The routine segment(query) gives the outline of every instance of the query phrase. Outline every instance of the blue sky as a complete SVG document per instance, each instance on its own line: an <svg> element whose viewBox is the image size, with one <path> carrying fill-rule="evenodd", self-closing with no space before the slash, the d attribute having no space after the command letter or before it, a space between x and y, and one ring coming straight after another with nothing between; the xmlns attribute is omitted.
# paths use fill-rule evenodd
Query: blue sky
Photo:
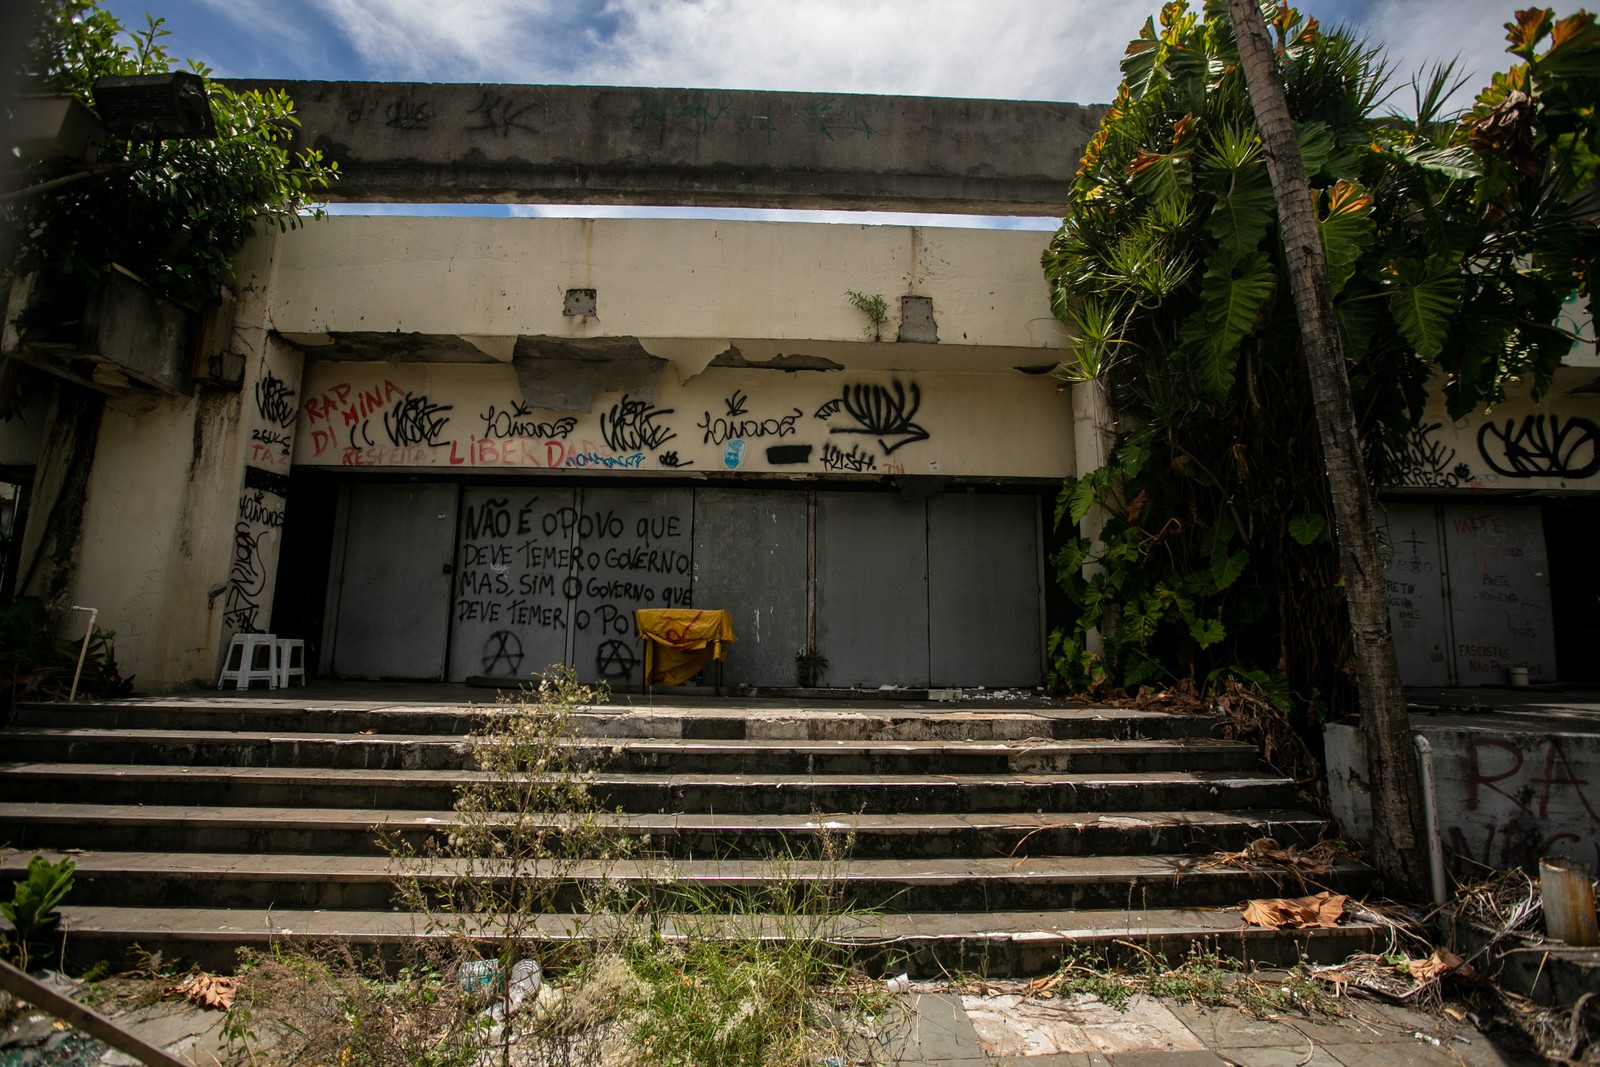
<svg viewBox="0 0 1600 1067"><path fill-rule="evenodd" d="M166 19L172 55L205 61L222 77L707 87L1102 102L1114 95L1122 50L1158 4L1087 0L109 0L104 4L129 25L142 25L146 11ZM1305 0L1299 6L1326 23L1351 25L1388 48L1396 70L1409 73L1436 59L1460 56L1476 86L1505 64L1503 24L1515 5L1504 0ZM691 214L686 210L522 208L508 209L514 214ZM903 222L892 216L805 212L799 218ZM728 211L726 217L796 217L762 211ZM506 208L482 207L473 213L507 213ZM943 217L924 221L950 223L976 221ZM989 220L988 225L1050 225Z"/></svg>

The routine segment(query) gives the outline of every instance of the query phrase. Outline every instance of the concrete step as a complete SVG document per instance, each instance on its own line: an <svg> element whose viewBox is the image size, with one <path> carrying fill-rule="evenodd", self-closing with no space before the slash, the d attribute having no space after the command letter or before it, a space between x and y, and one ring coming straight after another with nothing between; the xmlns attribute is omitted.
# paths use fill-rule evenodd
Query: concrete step
<svg viewBox="0 0 1600 1067"><path fill-rule="evenodd" d="M1253 745L1211 739L962 741L587 739L568 743L579 766L602 766L613 773L778 774L901 774L1108 773L1184 770L1254 770L1260 763ZM18 727L6 731L7 753L13 760L206 766L407 769L463 769L473 766L471 743L459 738L411 734L361 734L69 727Z"/></svg>
<svg viewBox="0 0 1600 1067"><path fill-rule="evenodd" d="M801 924L784 915L652 915L653 927L665 938L806 936L846 947L880 975L907 972L919 978L964 971L996 976L1044 974L1057 968L1066 952L1114 953L1119 946L1136 945L1177 958L1195 946L1268 966L1287 966L1302 958L1330 963L1383 945L1388 929L1354 920L1335 928L1283 932L1243 925L1236 908L1183 908L1018 911L993 911L978 915L939 912L856 915ZM275 944L322 945L337 943L397 959L418 940L454 937L457 929L490 942L508 935L503 925L465 915L458 926L431 923L423 916L395 912L277 909L151 909L73 904L62 907L68 965L128 957L131 947L219 970L232 969L240 946L266 950ZM519 933L545 945L584 939L617 939L630 933L617 916L547 915L535 917Z"/></svg>
<svg viewBox="0 0 1600 1067"><path fill-rule="evenodd" d="M1366 928L1298 934L1243 930L1233 904L1245 896L1298 895L1308 889L1282 871L1240 871L1211 861L1262 836L1308 846L1324 828L1321 819L1296 810L1293 782L1262 767L1252 747L1216 740L1214 719L1135 710L984 703L967 706L896 701L696 703L624 697L578 714L572 742L591 795L640 850L626 866L568 871L541 937L594 936L601 917L577 915L606 873L671 932L693 925L717 936L816 935L820 922L876 966L925 973L961 967L1029 973L1054 966L1065 946L1141 941L1172 950L1196 944L1281 963L1305 948L1333 957L1372 944ZM488 778L472 768L469 733L505 709L305 698L280 692L29 706L0 738L0 843L0 879L18 874L30 855L72 849L80 864L68 914L69 953L123 952L130 943L222 967L240 944L264 945L271 937L343 940L360 950L389 951L425 921L394 910L396 865L436 887L455 868L436 859L395 860L375 841L380 831L426 858L428 841L460 824L453 809L460 787ZM761 909L799 887L822 887L858 913L796 921ZM1366 867L1345 864L1329 880L1345 890L1368 884ZM849 850L842 861L812 861L825 838Z"/></svg>
<svg viewBox="0 0 1600 1067"><path fill-rule="evenodd" d="M1186 853L1239 850L1258 837L1271 836L1286 845L1310 846L1326 825L1320 817L1289 809L1247 809L1238 811L1060 812L796 815L625 814L606 821L618 831L660 853L684 858L765 856L789 846L802 849L824 833L849 838L855 858ZM285 808L46 803L18 801L0 808L0 841L22 850L90 849L165 852L278 853L373 855L382 853L379 836L418 849L460 824L455 811L401 811L385 809Z"/></svg>
<svg viewBox="0 0 1600 1067"><path fill-rule="evenodd" d="M575 714L575 736L626 738L677 738L691 740L934 740L1119 739L1202 737L1213 735L1218 721L1212 718L1155 711L1085 706L1027 708L872 702L871 706L807 706L792 702L749 702L738 705L686 706L663 700L649 705L612 703ZM20 727L82 727L110 729L284 731L343 733L422 734L437 737L464 736L497 712L493 703L468 707L316 702L294 703L290 697L228 696L66 703L28 703L20 705L13 725Z"/></svg>
<svg viewBox="0 0 1600 1067"><path fill-rule="evenodd" d="M504 893L530 880L549 883L551 896L543 902L556 911L581 911L601 888L621 912L654 900L659 911L694 908L744 912L778 908L803 912L825 907L852 911L981 913L998 910L1220 907L1251 898L1305 895L1319 889L1291 869L1276 866L1248 868L1187 856L1022 856L903 859L817 859L809 858L677 860L634 859L602 863L459 861L422 857L279 855L195 853L77 852L73 902L158 908L179 900L187 907L382 910L401 905L395 882L405 878L432 893L453 880L494 881ZM25 877L28 853L0 852L0 880ZM1347 885L1364 882L1365 867L1347 863L1329 877Z"/></svg>
<svg viewBox="0 0 1600 1067"><path fill-rule="evenodd" d="M635 812L697 812L809 814L813 812L888 813L1138 810L1226 810L1290 806L1294 799L1292 781L1266 771L1157 771L1112 774L830 775L597 774L590 779L590 791L601 806ZM73 802L89 795L104 803L203 804L233 806L291 806L435 810L453 807L458 786L483 776L476 771L135 765L58 762L0 762L0 801Z"/></svg>

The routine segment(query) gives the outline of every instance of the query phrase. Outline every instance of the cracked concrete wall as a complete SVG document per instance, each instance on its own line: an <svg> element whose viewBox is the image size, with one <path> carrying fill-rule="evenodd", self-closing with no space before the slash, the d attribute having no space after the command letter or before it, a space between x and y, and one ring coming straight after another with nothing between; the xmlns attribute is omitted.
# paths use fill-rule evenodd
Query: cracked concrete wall
<svg viewBox="0 0 1600 1067"><path fill-rule="evenodd" d="M576 342L607 338L721 340L756 338L777 342L871 342L871 323L850 303L849 291L883 295L891 310L884 338L898 331L901 295L931 299L939 346L1060 350L1067 338L1051 314L1039 258L1050 236L1041 232L694 220L606 219L598 220L333 217L278 237L278 277L272 311L274 328L292 338L314 339L329 333L361 332L488 337L537 337ZM596 289L596 315L564 315L569 288ZM882 349L902 365L924 366L914 349ZM1037 363L1050 357L1036 352L1016 362Z"/></svg>
<svg viewBox="0 0 1600 1067"><path fill-rule="evenodd" d="M136 676L140 688L160 691L196 681L213 685L231 634L243 629L269 630L303 356L294 348L272 338L267 329L273 242L256 243L239 262L240 297L228 345L245 361L244 387L238 392L204 387L187 396L130 395L108 401L99 425L93 465L87 472L84 513L71 589L74 601L101 609L98 625L115 630L121 673Z"/></svg>
<svg viewBox="0 0 1600 1067"><path fill-rule="evenodd" d="M718 89L336 82L231 82L237 88L285 88L297 104L296 148L318 147L339 163L342 179L327 192L335 200L720 205L1061 216L1067 184L1106 107L1052 102L982 100Z"/></svg>

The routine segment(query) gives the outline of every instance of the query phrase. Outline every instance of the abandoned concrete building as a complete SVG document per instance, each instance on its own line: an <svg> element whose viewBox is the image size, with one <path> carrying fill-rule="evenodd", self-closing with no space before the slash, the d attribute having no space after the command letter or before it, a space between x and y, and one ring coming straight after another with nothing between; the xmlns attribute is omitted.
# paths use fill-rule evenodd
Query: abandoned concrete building
<svg viewBox="0 0 1600 1067"><path fill-rule="evenodd" d="M1053 599L1046 573L1053 499L1063 476L1098 466L1110 419L1090 388L1052 375L1064 342L1038 266L1045 232L692 219L335 217L257 239L240 255L235 296L205 322L154 301L124 278L68 351L29 334L27 286L12 289L4 352L67 379L0 430L0 472L25 490L14 552L16 590L98 609L126 673L153 692L213 681L234 633L261 629L304 639L319 676L434 679L526 676L553 662L620 684L640 681L635 607L728 608L738 639L725 668L727 685L789 686L808 659L828 686L1040 686ZM322 84L290 85L306 121L301 135L341 160L340 199L701 204L1054 215L1097 109L1056 104L656 90ZM1597 360L1588 347L1540 408L1518 400L1462 426L1431 418L1418 433L1389 510L1393 617L1407 681L1433 684L1499 681L1514 664L1541 678L1592 676L1596 577L1584 543L1600 481L1600 429L1588 414Z"/></svg>

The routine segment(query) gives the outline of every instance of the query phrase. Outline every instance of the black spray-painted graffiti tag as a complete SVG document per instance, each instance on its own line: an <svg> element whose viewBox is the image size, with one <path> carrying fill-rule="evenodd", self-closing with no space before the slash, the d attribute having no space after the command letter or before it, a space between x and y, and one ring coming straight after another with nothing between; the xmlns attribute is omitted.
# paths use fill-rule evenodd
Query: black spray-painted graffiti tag
<svg viewBox="0 0 1600 1067"><path fill-rule="evenodd" d="M841 397L827 402L816 413L815 418L826 420L842 411L856 421L856 426L830 426L830 432L836 434L858 434L876 436L886 455L906 445L928 439L930 434L913 420L920 406L920 387L914 382L908 390L896 379L889 388L860 384L846 386ZM900 438L891 445L888 438Z"/></svg>
<svg viewBox="0 0 1600 1067"><path fill-rule="evenodd" d="M1478 447L1483 459L1497 474L1512 478L1554 477L1572 479L1586 478L1600 471L1600 427L1585 417L1570 417L1564 420L1554 415L1526 415L1519 424L1508 418L1504 423L1486 422L1478 433Z"/></svg>
<svg viewBox="0 0 1600 1067"><path fill-rule="evenodd" d="M531 406L514 400L510 409L501 409L492 404L480 416L484 424L483 437L489 439L529 438L534 439L566 439L576 426L577 420L571 417L562 417L552 421L542 421L533 417Z"/></svg>
<svg viewBox="0 0 1600 1067"><path fill-rule="evenodd" d="M656 409L644 401L632 400L626 393L620 401L600 417L601 434L609 447L616 452L653 451L676 437L675 433L654 421L662 416L672 414L674 409Z"/></svg>
<svg viewBox="0 0 1600 1067"><path fill-rule="evenodd" d="M1433 438L1433 434L1442 429L1442 422L1420 424L1398 447L1386 450L1386 456L1394 473L1397 484L1418 487L1444 487L1453 488L1472 479L1470 467L1464 463L1455 463L1456 451Z"/></svg>
<svg viewBox="0 0 1600 1067"><path fill-rule="evenodd" d="M230 569L229 582L225 600L224 622L226 626L238 632L257 632L258 615L260 610L259 599L266 586L266 571L260 553L259 539L248 522L241 521L236 524L234 559Z"/></svg>
<svg viewBox="0 0 1600 1067"><path fill-rule="evenodd" d="M295 392L269 370L257 381L254 391L259 414L262 419L271 424L286 429L296 421L297 412L294 400Z"/></svg>
<svg viewBox="0 0 1600 1067"><path fill-rule="evenodd" d="M802 409L794 408L791 413L773 418L743 418L747 411L745 404L748 398L738 391L724 400L727 416L715 416L708 410L697 426L703 431L703 444L720 445L734 439L749 439L765 437L786 437L796 433L796 424L803 416Z"/></svg>
<svg viewBox="0 0 1600 1067"><path fill-rule="evenodd" d="M384 416L384 427L393 446L420 445L440 445L439 436L450 419L442 413L452 410L452 406L432 404L427 396L417 396L407 391Z"/></svg>

